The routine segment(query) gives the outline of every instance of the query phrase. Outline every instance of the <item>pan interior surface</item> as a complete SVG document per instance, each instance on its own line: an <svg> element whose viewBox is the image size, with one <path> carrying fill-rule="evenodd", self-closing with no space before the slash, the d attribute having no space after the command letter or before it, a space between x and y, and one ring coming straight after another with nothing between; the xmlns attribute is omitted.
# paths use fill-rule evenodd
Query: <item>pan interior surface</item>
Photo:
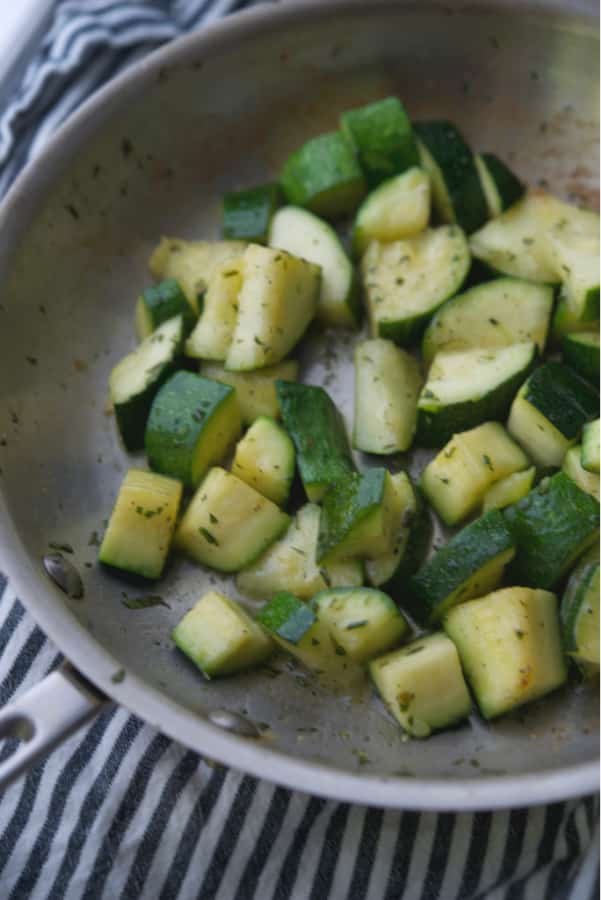
<svg viewBox="0 0 601 900"><path fill-rule="evenodd" d="M568 200L594 206L598 165L597 39L584 20L509 7L446 11L435 5L376 5L251 15L214 32L214 37L195 36L145 64L134 78L107 92L93 111L81 114L14 193L2 220L4 241L0 254L0 512L14 524L14 545L25 549L29 563L18 584L32 592L22 599L84 673L87 659L64 623L77 622L124 668L164 697L164 720L139 705L136 710L173 734L172 709L196 723L215 708L239 712L260 724L263 745L285 757L330 765L334 795L336 772L391 777L391 805L403 803L392 786L408 779L465 779L474 792L487 778L550 774L594 761L597 753L598 695L591 685L570 686L489 726L474 716L468 724L424 742L406 740L377 701L327 694L301 673L279 663L270 674L260 672L208 683L174 650L169 634L176 621L210 585L233 593L233 583L178 558L157 588L170 606L130 611L121 596L149 592L99 568L96 545L127 467L143 460L125 455L106 409L108 372L134 344L134 304L139 290L151 282L145 261L160 236L218 237L221 193L275 177L288 153L308 136L336 128L340 111L391 93L400 95L413 118L448 118L457 123L477 150L494 150L531 184L546 186ZM315 335L301 351L303 380L324 384L352 423L352 350L356 334ZM86 588L83 600L71 600L36 579L39 560L51 542L70 545ZM1 561L11 575L18 558L0 552ZM110 666L97 678L110 688ZM312 789L309 768L299 787ZM124 701L135 707L138 699L123 693Z"/></svg>

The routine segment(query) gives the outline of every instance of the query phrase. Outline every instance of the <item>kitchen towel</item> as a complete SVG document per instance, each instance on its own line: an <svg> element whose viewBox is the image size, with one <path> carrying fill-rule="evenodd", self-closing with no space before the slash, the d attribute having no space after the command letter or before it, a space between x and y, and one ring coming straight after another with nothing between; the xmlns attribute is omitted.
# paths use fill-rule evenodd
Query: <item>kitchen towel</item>
<svg viewBox="0 0 601 900"><path fill-rule="evenodd" d="M333 802L280 788L225 768L174 743L124 709L109 709L75 735L0 797L0 897L4 900L214 900L518 900L588 900L599 897L598 856L598 797L592 796L536 808L459 815L388 811ZM105 81L161 44L245 5L231 0L172 0L129 2L102 0L63 0L56 5L50 29L0 117L0 196L63 120ZM29 688L62 662L60 654L37 627L0 572L0 706ZM11 741L0 749L0 760L11 751Z"/></svg>

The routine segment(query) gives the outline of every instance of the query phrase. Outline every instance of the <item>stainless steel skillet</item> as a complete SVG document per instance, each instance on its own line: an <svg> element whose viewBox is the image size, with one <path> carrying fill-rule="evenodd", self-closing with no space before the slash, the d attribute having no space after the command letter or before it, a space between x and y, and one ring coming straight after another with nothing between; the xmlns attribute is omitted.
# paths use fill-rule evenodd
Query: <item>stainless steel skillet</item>
<svg viewBox="0 0 601 900"><path fill-rule="evenodd" d="M598 699L590 687L572 687L486 728L479 720L425 742L407 742L375 702L357 703L326 693L286 667L275 677L259 674L206 684L171 647L169 628L216 577L180 560L171 566L160 591L172 606L131 612L121 604L121 592L135 590L95 565L94 532L100 533L129 460L117 443L113 421L104 412L107 376L113 363L133 345L132 309L137 290L148 281L145 260L159 234L216 235L221 191L276 174L285 154L308 135L334 126L341 109L397 91L415 117L446 116L458 122L477 148L499 151L532 183L547 181L554 190L590 205L598 167L597 33L595 20L576 2L566 14L558 3L491 3L377 2L341 3L261 8L174 43L122 76L77 112L17 183L0 211L0 565L35 618L82 675L111 702L123 704L177 740L225 764L292 787L346 800L392 807L457 810L534 804L595 790L597 782ZM97 709L99 695L73 670L56 674L0 714L0 735L15 733L27 738L0 775L12 776ZM304 378L326 384L345 412L350 413L350 337L312 341L304 354ZM70 600L46 578L40 562L50 542L69 543L86 587L83 600ZM236 735L208 719L216 709L233 711L261 725L259 738Z"/></svg>

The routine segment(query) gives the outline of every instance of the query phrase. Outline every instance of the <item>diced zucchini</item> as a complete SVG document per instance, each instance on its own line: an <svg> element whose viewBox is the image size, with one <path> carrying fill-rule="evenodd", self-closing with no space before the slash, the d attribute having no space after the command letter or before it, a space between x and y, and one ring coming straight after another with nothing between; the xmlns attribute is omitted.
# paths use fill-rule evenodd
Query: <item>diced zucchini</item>
<svg viewBox="0 0 601 900"><path fill-rule="evenodd" d="M226 596L215 591L209 591L183 617L172 632L172 638L180 650L208 677L229 675L259 665L267 660L274 650L273 642L260 625L255 622L241 606Z"/></svg>
<svg viewBox="0 0 601 900"><path fill-rule="evenodd" d="M531 343L520 343L508 347L436 353L427 380L418 400L417 440L424 446L441 446L455 433L467 430L487 420L499 420L506 416L516 392L534 366L537 356L536 344Z"/></svg>
<svg viewBox="0 0 601 900"><path fill-rule="evenodd" d="M327 567L318 565L316 556L319 530L320 508L314 504L307 504L300 508L285 534L276 542L252 565L239 573L235 582L241 592L258 598L269 599L279 592L287 590L306 601L327 588L340 586L357 587L363 585L363 570L359 560L347 560L334 563Z"/></svg>
<svg viewBox="0 0 601 900"><path fill-rule="evenodd" d="M451 610L444 619L445 630L458 649L461 662L482 714L488 720L540 697L557 688L565 682L567 674L561 646L556 595L544 590L534 590L524 587L512 587L500 590Z"/></svg>
<svg viewBox="0 0 601 900"><path fill-rule="evenodd" d="M403 647L371 662L369 668L371 677L386 706L405 731L417 738L426 738L435 731L454 725L471 714L471 701L462 672L458 654L454 644L441 631L418 639Z"/></svg>
<svg viewBox="0 0 601 900"><path fill-rule="evenodd" d="M432 181L432 194L434 206L441 220L448 223L456 223L468 233L472 232L481 227L487 219L488 212L485 198L472 152L461 134L452 123L445 121L415 123L414 128L418 138L421 164L428 172Z"/></svg>
<svg viewBox="0 0 601 900"><path fill-rule="evenodd" d="M599 670L600 658L600 593L598 548L585 555L571 575L561 602L561 614L563 645L566 652L582 666L587 673L592 674L592 670Z"/></svg>
<svg viewBox="0 0 601 900"><path fill-rule="evenodd" d="M401 344L410 344L420 336L429 319L438 307L460 289L470 267L470 255L464 233L457 225L425 230L416 238L384 244L376 241L371 244L363 258L361 266L372 336L389 338Z"/></svg>
<svg viewBox="0 0 601 900"><path fill-rule="evenodd" d="M202 312L194 329L187 340L185 350L187 355L194 358L214 360L225 360L230 349L236 325L238 313L238 296L242 286L242 259L238 258L229 260L216 267L208 283L203 299Z"/></svg>
<svg viewBox="0 0 601 900"><path fill-rule="evenodd" d="M508 572L514 583L547 589L552 588L585 550L599 539L599 502L583 491L562 471L544 480L522 500L504 510L505 519L517 546L517 554Z"/></svg>
<svg viewBox="0 0 601 900"><path fill-rule="evenodd" d="M564 336L575 333L598 333L600 326L599 320L583 321L569 308L565 299L559 297L552 320L551 327L551 341L554 346L558 346L562 344ZM573 360L569 363L575 368ZM581 374L587 374L582 371Z"/></svg>
<svg viewBox="0 0 601 900"><path fill-rule="evenodd" d="M509 431L539 466L559 466L569 446L577 440L584 425L598 414L599 400L597 392L584 380L568 367L558 362L550 361L536 369L519 391L513 402L508 422Z"/></svg>
<svg viewBox="0 0 601 900"><path fill-rule="evenodd" d="M355 405L353 446L365 452L386 455L407 450L412 443L417 421L417 401L422 381L418 361L388 340L376 338L359 343L354 353L355 377Z"/></svg>
<svg viewBox="0 0 601 900"><path fill-rule="evenodd" d="M426 171L416 166L383 182L363 201L356 215L353 231L353 249L356 256L361 256L373 240L385 243L416 236L427 227L430 215L430 181Z"/></svg>
<svg viewBox="0 0 601 900"><path fill-rule="evenodd" d="M354 682L362 678L360 668L334 641L326 623L319 620L315 613L311 608L289 592L285 591L275 596L258 614L257 619L278 644L309 669L315 672L340 689L347 688Z"/></svg>
<svg viewBox="0 0 601 900"><path fill-rule="evenodd" d="M600 420L597 419L592 422L587 423L584 427L583 434L581 456L581 463L583 468L588 472L599 474L600 470Z"/></svg>
<svg viewBox="0 0 601 900"><path fill-rule="evenodd" d="M587 471L582 467L581 460L582 447L577 445L570 448L567 452L563 462L562 469L574 482L581 490L589 494L599 501L600 497L600 478L598 474L592 473Z"/></svg>
<svg viewBox="0 0 601 900"><path fill-rule="evenodd" d="M404 471L389 476L393 490L391 498L391 523L392 545L390 551L366 561L365 568L369 583L376 587L396 581L395 576L407 561L405 557L408 547L412 528L416 526L421 507L421 503L408 475Z"/></svg>
<svg viewBox="0 0 601 900"><path fill-rule="evenodd" d="M536 468L532 467L522 471L516 472L496 482L485 494L482 507L484 514L492 509L503 509L517 502L527 495L532 488L536 473Z"/></svg>
<svg viewBox="0 0 601 900"><path fill-rule="evenodd" d="M406 591L407 579L418 570L426 558L430 549L433 531L432 519L427 505L415 488L416 509L412 516L408 512L406 521L397 534L397 540L391 552L364 562L368 582L375 587L381 587L396 597L403 597Z"/></svg>
<svg viewBox="0 0 601 900"><path fill-rule="evenodd" d="M290 518L273 503L235 476L221 468L213 467L197 490L183 517L176 534L176 545L198 562L219 571L234 572L252 564L288 527Z"/></svg>
<svg viewBox="0 0 601 900"><path fill-rule="evenodd" d="M151 579L159 578L162 573L174 531L183 488L179 481L139 469L130 469L124 478L99 551L99 560L104 564Z"/></svg>
<svg viewBox="0 0 601 900"><path fill-rule="evenodd" d="M410 628L406 620L390 597L381 591L370 588L337 588L321 592L313 599L312 606L319 620L327 626L337 647L341 647L350 659L358 663L365 663L399 644L403 638L409 634Z"/></svg>
<svg viewBox="0 0 601 900"><path fill-rule="evenodd" d="M279 363L292 349L301 338L316 312L320 286L320 271L318 267L283 251L252 244L247 247L243 257L243 282L238 297L238 316L225 366L228 370L243 371L261 368Z"/></svg>
<svg viewBox="0 0 601 900"><path fill-rule="evenodd" d="M245 243L238 241L187 241L182 239L163 237L149 259L149 268L154 277L158 279L174 278L178 281L194 311L198 315L202 298L214 272L220 265L239 258L245 250Z"/></svg>
<svg viewBox="0 0 601 900"><path fill-rule="evenodd" d="M577 332L565 335L562 340L562 353L564 362L585 378L597 386L599 382L600 368L600 343L598 330L594 332Z"/></svg>
<svg viewBox="0 0 601 900"><path fill-rule="evenodd" d="M469 431L456 434L424 470L421 477L421 487L433 507L447 525L457 524L481 505L487 492L494 483L528 467L528 458L509 436L501 424L496 422L488 422Z"/></svg>
<svg viewBox="0 0 601 900"><path fill-rule="evenodd" d="M443 546L408 580L407 595L401 599L417 620L429 624L438 622L445 613L454 606L467 600L484 595L498 586L502 578L505 567L514 557L516 550L514 539L504 520L502 512L492 510L469 524L456 534Z"/></svg>
<svg viewBox="0 0 601 900"><path fill-rule="evenodd" d="M561 295L570 310L582 321L599 320L599 308L600 286L599 215L593 212L562 204L561 213L549 230L548 238L550 250L550 257L562 284Z"/></svg>
<svg viewBox="0 0 601 900"><path fill-rule="evenodd" d="M271 247L279 248L319 266L321 270L321 281L316 315L324 324L342 327L353 327L358 324L361 314L358 281L353 267L336 232L330 225L307 210L293 206L285 206L276 213L272 221L268 242Z"/></svg>
<svg viewBox="0 0 601 900"><path fill-rule="evenodd" d="M525 187L505 163L492 153L482 153L475 156L475 163L486 200L489 217L494 219L519 200L525 192Z"/></svg>
<svg viewBox="0 0 601 900"><path fill-rule="evenodd" d="M275 386L276 380L295 381L298 374L298 361L290 359L271 367L267 367L253 372L229 372L221 364L209 362L202 363L200 370L203 376L231 386L235 389L243 424L250 425L260 416L264 415L276 419L280 418L280 408Z"/></svg>
<svg viewBox="0 0 601 900"><path fill-rule="evenodd" d="M257 243L266 243L271 220L280 203L281 197L281 189L278 183L266 183L251 188L225 194L222 203L222 234L225 239L247 241Z"/></svg>
<svg viewBox="0 0 601 900"><path fill-rule="evenodd" d="M320 387L277 380L276 391L280 406L283 422L295 445L299 472L309 500L319 502L331 485L340 479L344 479L355 470L342 417L326 391Z"/></svg>
<svg viewBox="0 0 601 900"><path fill-rule="evenodd" d="M429 364L436 353L477 348L491 348L509 346L516 343L534 342L542 354L545 347L550 317L553 304L553 291L551 287L511 278L502 278L480 284L449 300L436 312L425 331L422 343L422 351L425 361Z"/></svg>
<svg viewBox="0 0 601 900"><path fill-rule="evenodd" d="M222 460L241 434L241 420L235 390L228 386L186 371L181 371L172 376L158 392L153 402L147 422L145 436L145 446L150 466L156 471L179 478L189 487L195 487L213 464Z"/></svg>
<svg viewBox="0 0 601 900"><path fill-rule="evenodd" d="M598 216L562 202L548 194L528 194L497 218L492 220L470 238L470 247L473 255L498 272L532 281L554 284L564 282L563 290L566 303L578 318L598 318L598 269ZM596 282L596 307L595 302L595 278ZM596 251L596 273L594 256Z"/></svg>
<svg viewBox="0 0 601 900"><path fill-rule="evenodd" d="M141 342L148 337L162 324L178 315L182 316L183 331L186 335L194 326L196 319L196 315L177 281L171 278L145 289L138 299L136 307L136 330L138 338Z"/></svg>
<svg viewBox="0 0 601 900"><path fill-rule="evenodd" d="M316 136L304 144L290 156L283 166L280 180L288 202L294 205L304 207L327 219L334 219L353 213L365 193L366 188L364 176L350 144L339 131Z"/></svg>
<svg viewBox="0 0 601 900"><path fill-rule="evenodd" d="M138 450L144 446L144 431L153 400L160 387L174 372L182 348L183 332L183 321L180 315L162 324L133 351L125 357L112 369L109 379L109 393L120 435L127 450L132 451Z"/></svg>
<svg viewBox="0 0 601 900"><path fill-rule="evenodd" d="M356 153L368 183L372 187L392 176L418 164L419 156L410 120L401 102L395 97L391 96L353 110L343 113L341 117L341 128Z"/></svg>
<svg viewBox="0 0 601 900"><path fill-rule="evenodd" d="M398 531L398 516L394 485L390 473L384 468L373 468L363 473L352 473L333 485L323 499L317 557L319 562L329 564L333 561L351 558L373 559L389 553L393 548Z"/></svg>
<svg viewBox="0 0 601 900"><path fill-rule="evenodd" d="M295 466L295 452L293 443L286 432L273 419L266 417L259 417L248 430L237 446L232 466L232 473L265 496L282 507L287 501L294 476Z"/></svg>

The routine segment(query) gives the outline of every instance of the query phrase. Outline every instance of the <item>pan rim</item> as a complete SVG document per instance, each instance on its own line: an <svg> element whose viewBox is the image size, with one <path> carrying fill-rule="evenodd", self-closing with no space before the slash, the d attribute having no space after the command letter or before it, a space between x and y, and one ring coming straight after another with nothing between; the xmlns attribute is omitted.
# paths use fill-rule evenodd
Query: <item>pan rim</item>
<svg viewBox="0 0 601 900"><path fill-rule="evenodd" d="M223 764L292 789L304 791L311 783L311 793L337 800L390 808L457 811L530 806L549 803L598 790L599 773L597 760L537 773L471 778L414 778L354 773L268 748L262 743L237 737L204 720L130 672L120 684L110 678L121 665L73 615L59 590L51 586L19 538L0 492L0 568L6 573L18 597L53 642L84 675L112 699L180 743ZM40 203L74 155L112 114L137 94L164 66L188 64L200 55L211 56L269 29L289 28L311 16L313 22L340 15L365 14L353 0L339 0L326 4L313 0L279 7L258 6L163 46L117 77L90 98L56 133L17 179L0 208L0 228L4 237L0 255L0 269L4 268ZM484 5L463 0L455 1L451 10L442 3L411 0L371 0L369 15L429 8L433 14L507 13L519 8L520 14L543 14L595 37L597 17L589 4L578 0L567 13L559 0L500 0ZM51 603L34 599L55 596Z"/></svg>

